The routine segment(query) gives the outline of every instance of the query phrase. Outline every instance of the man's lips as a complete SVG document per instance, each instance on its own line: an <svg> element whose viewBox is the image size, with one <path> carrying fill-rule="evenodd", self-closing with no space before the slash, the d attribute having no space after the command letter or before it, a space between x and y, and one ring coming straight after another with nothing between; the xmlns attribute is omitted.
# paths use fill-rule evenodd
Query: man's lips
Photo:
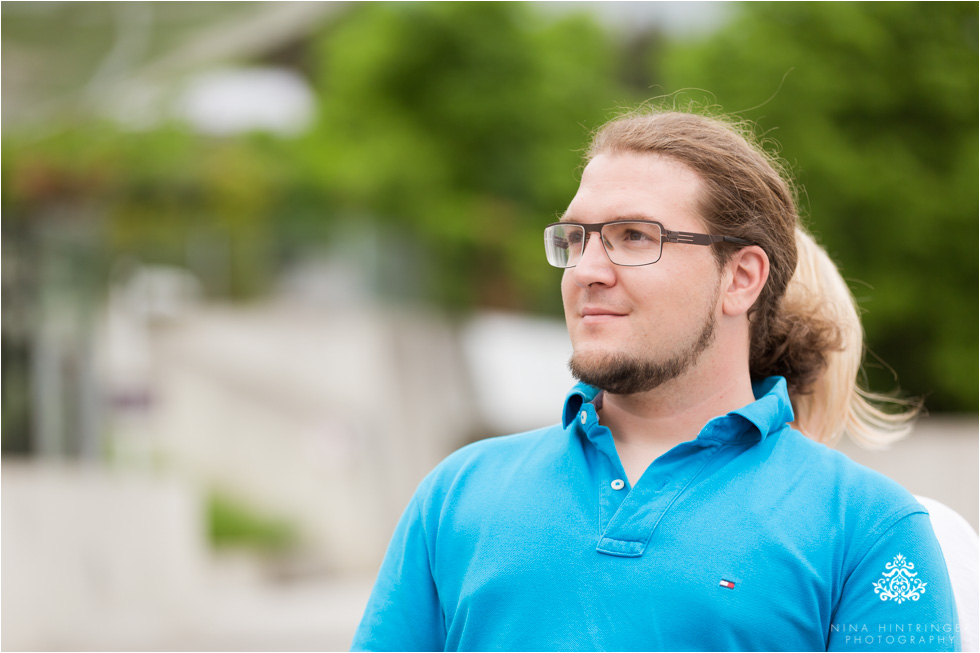
<svg viewBox="0 0 980 653"><path fill-rule="evenodd" d="M592 323L612 320L623 317L627 314L613 309L597 307L585 307L579 312L583 322Z"/></svg>

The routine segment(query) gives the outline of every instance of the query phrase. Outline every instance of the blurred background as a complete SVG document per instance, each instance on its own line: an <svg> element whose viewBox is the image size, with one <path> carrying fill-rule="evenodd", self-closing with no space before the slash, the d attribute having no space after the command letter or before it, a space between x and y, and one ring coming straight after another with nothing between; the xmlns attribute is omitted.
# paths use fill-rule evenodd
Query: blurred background
<svg viewBox="0 0 980 653"><path fill-rule="evenodd" d="M978 5L974 3L685 3L3 2L2 12L2 647L27 650L346 649L395 522L419 480L444 456L468 441L555 423L570 381L558 286L561 273L545 263L540 232L572 199L590 131L626 107L665 95L669 104L707 103L751 119L799 180L806 223L841 266L862 308L869 346L865 370L871 388L923 397L929 412L909 439L880 454L841 445L850 456L957 510L978 528L978 133Z"/></svg>

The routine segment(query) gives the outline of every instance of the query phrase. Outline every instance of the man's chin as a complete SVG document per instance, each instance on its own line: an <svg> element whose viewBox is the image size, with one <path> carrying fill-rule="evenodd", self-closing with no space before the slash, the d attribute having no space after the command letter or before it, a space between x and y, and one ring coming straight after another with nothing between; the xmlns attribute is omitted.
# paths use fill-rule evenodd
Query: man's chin
<svg viewBox="0 0 980 653"><path fill-rule="evenodd" d="M659 363L625 355L621 353L594 352L575 352L569 361L569 368L574 378L611 394L620 395L630 395L652 390L680 375L687 366L687 361L682 359Z"/></svg>

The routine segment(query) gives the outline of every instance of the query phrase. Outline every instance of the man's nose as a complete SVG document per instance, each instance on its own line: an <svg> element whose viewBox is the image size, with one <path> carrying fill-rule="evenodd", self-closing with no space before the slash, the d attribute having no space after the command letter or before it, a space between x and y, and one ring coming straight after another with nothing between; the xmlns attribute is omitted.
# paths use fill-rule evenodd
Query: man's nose
<svg viewBox="0 0 980 653"><path fill-rule="evenodd" d="M615 266L609 258L603 246L600 233L591 233L586 241L582 255L576 266L569 269L577 286L585 287L597 283L612 286L615 282Z"/></svg>

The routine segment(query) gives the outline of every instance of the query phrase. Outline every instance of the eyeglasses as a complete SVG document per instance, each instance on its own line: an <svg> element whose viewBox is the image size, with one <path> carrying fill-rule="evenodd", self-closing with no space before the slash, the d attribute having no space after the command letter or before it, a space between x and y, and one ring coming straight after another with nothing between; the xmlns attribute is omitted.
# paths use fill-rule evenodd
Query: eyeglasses
<svg viewBox="0 0 980 653"><path fill-rule="evenodd" d="M754 244L749 241L735 237L667 230L661 223L654 221L612 221L612 222L588 224L568 222L550 223L544 230L545 251L549 264L559 268L574 268L583 256L589 233L598 232L605 251L611 262L621 266L641 266L655 263L660 259L664 242L681 244L706 245L717 243L728 243L745 246Z"/></svg>

